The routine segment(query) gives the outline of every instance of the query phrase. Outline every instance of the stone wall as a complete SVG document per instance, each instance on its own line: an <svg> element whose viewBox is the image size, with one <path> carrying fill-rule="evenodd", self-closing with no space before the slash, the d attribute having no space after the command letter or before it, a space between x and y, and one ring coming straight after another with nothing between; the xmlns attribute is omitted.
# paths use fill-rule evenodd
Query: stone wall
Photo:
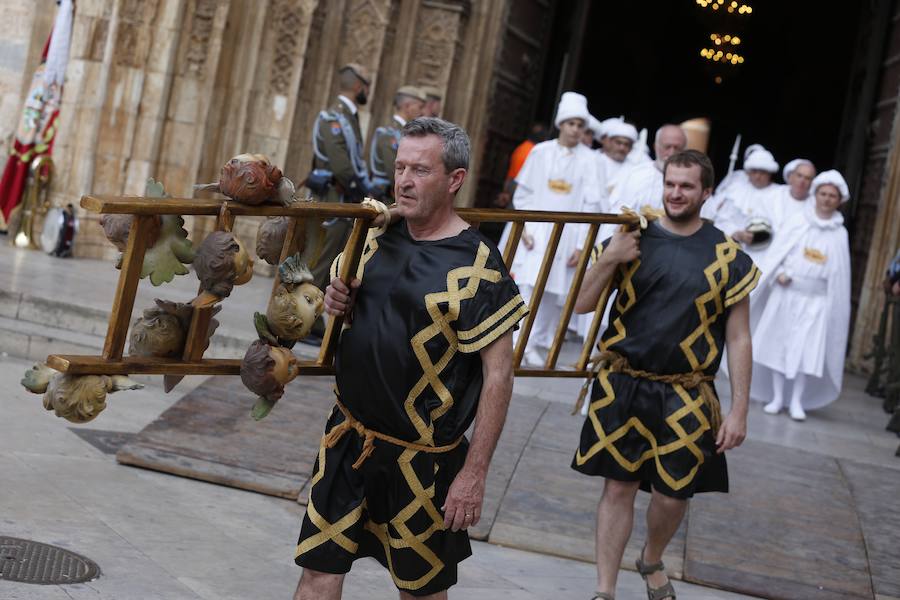
<svg viewBox="0 0 900 600"><path fill-rule="evenodd" d="M78 0L70 61L54 158L58 175L50 192L54 204L77 203L82 195L140 195L147 177L159 178L173 196L190 196L194 183L214 181L223 162L244 151L267 153L295 182L304 179L311 163L310 131L317 112L334 101L337 67L350 61L366 65L374 74L368 104L360 109L365 138L393 113L391 104L396 88L406 83L435 86L445 92L444 115L468 127L476 149L481 148L489 77L506 2L454 0ZM7 75L0 66L0 91L20 87L32 38L47 37L39 26L38 4L54 5L53 0L37 0L36 4L0 0L0 9L16 15L15 35L0 35L1 42L14 46L15 65ZM96 224L96 215L83 215L75 252L80 256L107 257L116 254ZM256 223L242 218L236 227L239 237L253 238ZM213 227L210 218L188 223L197 238ZM476 179L474 174L459 201L470 205ZM0 126L9 122L17 111L2 105Z"/></svg>

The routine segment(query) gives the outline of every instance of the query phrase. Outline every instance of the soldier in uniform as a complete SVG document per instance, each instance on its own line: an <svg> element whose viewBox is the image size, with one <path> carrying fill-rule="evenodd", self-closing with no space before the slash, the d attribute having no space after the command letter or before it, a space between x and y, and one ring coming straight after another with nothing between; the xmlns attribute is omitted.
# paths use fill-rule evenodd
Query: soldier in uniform
<svg viewBox="0 0 900 600"><path fill-rule="evenodd" d="M375 191L375 198L385 201L393 200L394 174L394 164L401 135L401 129L407 122L422 116L422 112L426 102L425 92L419 88L412 86L403 86L397 90L394 100L395 113L388 124L377 128L374 133L371 144L369 166Z"/></svg>
<svg viewBox="0 0 900 600"><path fill-rule="evenodd" d="M363 156L362 136L357 107L366 104L371 80L367 70L360 65L350 63L341 68L338 75L339 91L337 98L330 108L319 113L313 126L314 165L306 184L317 200L327 202L357 203L374 191ZM327 286L330 266L337 254L343 250L351 227L351 221L342 219L330 219L323 222L313 220L307 221L306 240L302 260L308 264L313 274L315 283L321 290ZM325 329L322 320L312 329L311 341L318 341Z"/></svg>
<svg viewBox="0 0 900 600"><path fill-rule="evenodd" d="M442 93L437 87L431 86L421 86L421 89L426 93L426 101L422 116L433 117L440 117L442 109Z"/></svg>

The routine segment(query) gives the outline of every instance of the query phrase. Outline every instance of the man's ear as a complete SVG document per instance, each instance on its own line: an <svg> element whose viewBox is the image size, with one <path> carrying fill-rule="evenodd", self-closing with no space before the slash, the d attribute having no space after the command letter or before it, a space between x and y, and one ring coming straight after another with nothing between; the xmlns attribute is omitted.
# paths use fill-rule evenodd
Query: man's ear
<svg viewBox="0 0 900 600"><path fill-rule="evenodd" d="M461 187L467 174L467 170L463 168L458 168L450 173L450 181L449 192L454 195Z"/></svg>
<svg viewBox="0 0 900 600"><path fill-rule="evenodd" d="M713 190L712 188L705 188L702 193L702 201L706 201L712 194Z"/></svg>

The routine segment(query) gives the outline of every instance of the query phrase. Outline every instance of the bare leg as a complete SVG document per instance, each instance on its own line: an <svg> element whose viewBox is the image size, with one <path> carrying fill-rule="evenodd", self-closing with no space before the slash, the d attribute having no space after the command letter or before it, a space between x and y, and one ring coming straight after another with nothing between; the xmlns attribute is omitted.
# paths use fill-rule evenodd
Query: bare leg
<svg viewBox="0 0 900 600"><path fill-rule="evenodd" d="M786 384L784 375L782 373L773 370L772 373L773 391L772 401L765 405L764 411L769 414L777 414L782 410L784 403L784 389Z"/></svg>
<svg viewBox="0 0 900 600"><path fill-rule="evenodd" d="M618 572L626 545L632 530L634 511L634 501L640 482L626 482L606 479L602 496L598 505L597 516L596 547L597 570L598 576L597 591L614 595Z"/></svg>
<svg viewBox="0 0 900 600"><path fill-rule="evenodd" d="M649 564L661 561L666 547L678 529L683 518L688 504L686 500L671 498L653 490L647 513L647 542L644 550L643 561ZM650 585L655 588L660 587L666 583L668 577L662 572L657 572L647 577Z"/></svg>
<svg viewBox="0 0 900 600"><path fill-rule="evenodd" d="M335 574L325 573L304 568L303 572L294 596L294 600L340 600L342 592L342 587L344 578L344 574Z"/></svg>
<svg viewBox="0 0 900 600"><path fill-rule="evenodd" d="M447 590L424 596L419 596L417 597L402 591L399 594L400 600L447 600Z"/></svg>
<svg viewBox="0 0 900 600"><path fill-rule="evenodd" d="M800 421L805 420L806 416L801 404L801 397L803 393L807 378L804 374L798 373L795 379L789 412L792 419Z"/></svg>

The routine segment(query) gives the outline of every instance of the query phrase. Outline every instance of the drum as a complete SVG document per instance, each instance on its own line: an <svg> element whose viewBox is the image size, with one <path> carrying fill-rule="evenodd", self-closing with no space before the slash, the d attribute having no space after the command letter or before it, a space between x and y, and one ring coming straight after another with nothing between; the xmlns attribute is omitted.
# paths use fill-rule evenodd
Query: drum
<svg viewBox="0 0 900 600"><path fill-rule="evenodd" d="M48 210L44 219L40 240L40 248L47 253L53 253L57 248L61 235L64 221L63 208L59 207L55 207Z"/></svg>

